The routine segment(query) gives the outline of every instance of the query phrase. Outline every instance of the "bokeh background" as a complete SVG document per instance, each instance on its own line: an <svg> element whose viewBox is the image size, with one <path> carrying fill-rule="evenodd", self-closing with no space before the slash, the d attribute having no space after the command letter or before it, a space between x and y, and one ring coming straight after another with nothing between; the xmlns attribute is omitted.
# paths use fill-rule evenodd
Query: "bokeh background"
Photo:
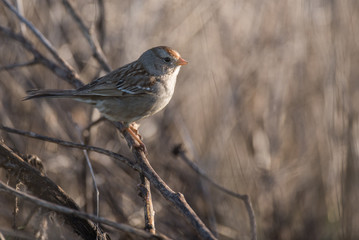
<svg viewBox="0 0 359 240"><path fill-rule="evenodd" d="M203 180L183 162L170 153L175 144L182 143L191 159L216 182L233 191L249 195L255 211L259 239L359 239L359 174L358 150L359 131L358 118L359 2L355 0L303 0L299 1L277 0L187 1L141 0L104 1L105 18L102 24L98 24L100 7L97 1L80 0L71 2L85 22L97 35L110 65L115 68L137 59L142 52L154 46L167 45L177 49L189 64L181 68L174 97L167 108L155 116L141 121L140 131L148 148L150 162L162 178L176 191L182 192L196 212L220 239L250 239L249 221L243 202L219 191ZM68 100L44 99L22 102L27 89L70 89L70 85L42 66L36 65L0 72L0 122L4 125L76 142L80 142L81 130L100 116L87 105ZM23 13L53 44L61 56L71 64L86 83L105 73L92 56L91 50L76 24L59 1L22 0ZM48 176L63 188L85 211L93 212L91 183L82 151L23 137L0 132L6 144L23 153L36 154L42 159ZM138 174L102 155L91 153L90 157L93 163L101 194L101 216L142 228L143 224L142 201L137 195ZM174 208L153 189L153 193L157 230L176 239L197 239L195 233ZM90 130L90 144L131 156L126 144L110 123L104 122ZM19 44L0 34L0 66L31 61L33 57ZM47 56L51 58L34 36L0 3L0 24L24 33ZM1 196L0 225L11 227L12 200L7 196ZM132 239L125 234L108 229L112 238ZM24 231L35 232L40 228L36 221L31 221ZM49 221L48 231L62 227ZM1 179L6 179L5 173L1 171Z"/></svg>

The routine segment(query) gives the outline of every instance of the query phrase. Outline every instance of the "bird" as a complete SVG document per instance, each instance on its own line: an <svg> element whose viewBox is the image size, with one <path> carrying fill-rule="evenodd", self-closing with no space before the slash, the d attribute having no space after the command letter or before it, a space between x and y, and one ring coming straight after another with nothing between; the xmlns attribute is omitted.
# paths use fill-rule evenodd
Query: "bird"
<svg viewBox="0 0 359 240"><path fill-rule="evenodd" d="M134 61L116 69L109 73L77 89L65 90L54 90L50 89L40 90L31 90L27 91L27 96L22 100L27 100L37 98L68 98L89 104L98 109L103 116L109 120L123 123L125 128L136 141L144 148L144 145L137 133L137 129L132 127L132 123L146 117L151 116L163 109L169 102L173 95L178 74L180 70L181 66L188 64L188 61L184 60L176 50L166 46L158 46L145 51L138 59Z"/></svg>

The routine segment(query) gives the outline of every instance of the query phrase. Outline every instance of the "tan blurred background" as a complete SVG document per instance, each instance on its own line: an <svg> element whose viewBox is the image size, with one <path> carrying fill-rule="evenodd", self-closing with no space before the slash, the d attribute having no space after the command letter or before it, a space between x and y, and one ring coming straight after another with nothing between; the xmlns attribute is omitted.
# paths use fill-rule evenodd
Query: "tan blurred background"
<svg viewBox="0 0 359 240"><path fill-rule="evenodd" d="M178 50L189 63L181 69L174 98L165 110L153 117L142 121L140 131L148 148L150 161L157 172L174 190L182 192L205 223L222 239L250 239L249 220L243 203L215 189L197 175L185 164L171 155L174 144L183 143L189 156L216 182L236 192L249 194L256 213L258 239L359 239L359 165L358 85L359 67L359 2L355 0L249 1L199 1L129 0L125 1L105 1L105 35L98 36L111 66L116 68L136 59L144 51L156 45L168 45ZM66 100L48 100L20 101L28 88L52 88L67 89L72 87L41 65L0 72L0 120L3 125L76 142L80 141L79 130L100 116L87 105ZM32 1L23 1L23 13L52 43L63 57L74 67L84 81L88 82L104 73L92 56L90 48L76 25L59 1ZM6 143L21 152L35 154L43 160L48 176L63 188L81 207L91 212L91 180L88 174L84 182L83 173L86 168L81 151L0 132ZM106 156L90 153L101 193L101 216L138 227L143 227L142 203L136 192L139 176L127 167L117 165ZM157 192L153 190L157 230L177 239L197 239L193 230ZM131 156L124 141L111 124L105 122L91 129L91 144ZM0 34L0 66L28 61L33 58L21 45ZM72 1L74 7L88 26L95 29L99 14L98 1ZM0 24L20 31L20 25L15 16L0 3ZM11 213L11 208L0 210L0 224L10 225ZM45 50L27 29L22 31L40 49ZM130 238L124 234L109 230L113 240L118 236ZM11 206L11 200L1 197L3 204Z"/></svg>

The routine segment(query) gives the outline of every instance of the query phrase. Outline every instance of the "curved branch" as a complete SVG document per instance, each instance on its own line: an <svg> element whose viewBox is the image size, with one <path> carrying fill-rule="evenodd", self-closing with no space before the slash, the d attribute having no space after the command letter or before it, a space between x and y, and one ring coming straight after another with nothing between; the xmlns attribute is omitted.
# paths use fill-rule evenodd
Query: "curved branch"
<svg viewBox="0 0 359 240"><path fill-rule="evenodd" d="M242 194L236 193L220 185L212 180L209 176L205 174L203 170L198 167L195 163L188 158L183 149L182 144L177 144L172 151L173 154L181 159L200 176L211 184L218 189L231 196L239 199L243 201L245 205L249 218L251 233L251 238L252 240L256 240L257 239L256 230L256 223L254 211L249 197L247 194Z"/></svg>
<svg viewBox="0 0 359 240"><path fill-rule="evenodd" d="M173 204L185 218L194 228L202 239L216 239L215 237L197 215L187 202L183 194L178 192L174 192L161 178L155 171L150 164L148 160L144 151L140 148L132 147L132 151L135 157L137 164L141 167L142 172L145 176L160 192L164 198ZM123 135L130 146L135 146L134 141L130 134L126 131L122 131ZM122 123L114 122L115 126L121 131L123 127Z"/></svg>
<svg viewBox="0 0 359 240"><path fill-rule="evenodd" d="M110 72L111 70L101 48L98 43L99 42L94 39L93 39L92 35L82 20L71 5L68 0L62 0L63 4L74 20L78 25L84 36L87 41L92 49L93 55L97 60L105 71Z"/></svg>

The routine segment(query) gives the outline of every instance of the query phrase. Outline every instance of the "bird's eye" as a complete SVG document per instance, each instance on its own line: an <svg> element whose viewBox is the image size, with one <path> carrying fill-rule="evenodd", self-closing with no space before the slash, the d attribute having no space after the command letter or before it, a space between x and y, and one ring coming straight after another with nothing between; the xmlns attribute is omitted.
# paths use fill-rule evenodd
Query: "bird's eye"
<svg viewBox="0 0 359 240"><path fill-rule="evenodd" d="M172 60L168 57L165 57L164 60L164 61L168 63Z"/></svg>

